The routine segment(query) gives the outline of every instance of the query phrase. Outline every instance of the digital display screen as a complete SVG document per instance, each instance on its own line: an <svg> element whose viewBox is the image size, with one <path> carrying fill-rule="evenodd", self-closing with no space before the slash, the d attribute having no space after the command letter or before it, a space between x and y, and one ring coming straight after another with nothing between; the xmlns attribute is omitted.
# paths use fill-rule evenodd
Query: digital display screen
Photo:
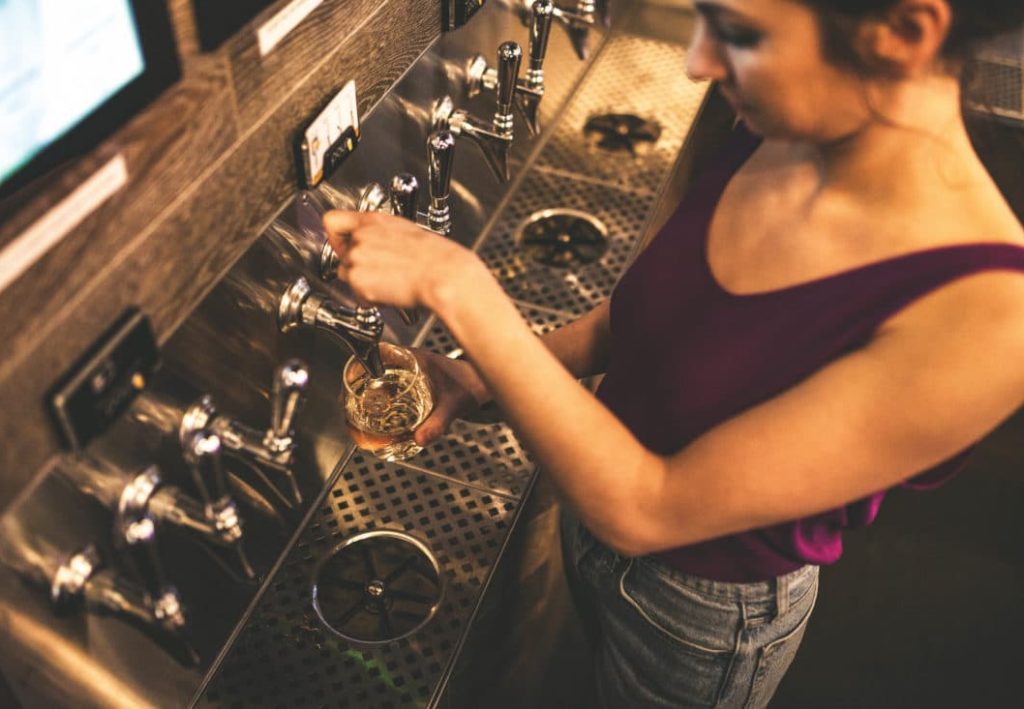
<svg viewBox="0 0 1024 709"><path fill-rule="evenodd" d="M0 184L15 173L48 146L59 139L122 89L144 73L146 66L141 40L130 0L0 0Z"/></svg>

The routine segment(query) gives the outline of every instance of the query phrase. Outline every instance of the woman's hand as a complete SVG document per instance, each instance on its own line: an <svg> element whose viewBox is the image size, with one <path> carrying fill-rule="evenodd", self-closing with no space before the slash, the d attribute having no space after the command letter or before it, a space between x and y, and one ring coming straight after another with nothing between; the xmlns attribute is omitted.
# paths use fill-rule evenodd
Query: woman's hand
<svg viewBox="0 0 1024 709"><path fill-rule="evenodd" d="M487 270L473 252L450 240L420 227L403 218L377 213L332 210L325 214L323 221L327 236L339 259L338 277L348 283L358 297L371 302L407 308L422 306L433 309L435 297L439 288L468 294L461 284Z"/></svg>
<svg viewBox="0 0 1024 709"><path fill-rule="evenodd" d="M426 446L444 434L454 420L472 412L491 399L486 386L472 365L464 361L456 360L430 351L417 349L413 353L430 381L434 405L430 415L415 431L415 441L422 446Z"/></svg>

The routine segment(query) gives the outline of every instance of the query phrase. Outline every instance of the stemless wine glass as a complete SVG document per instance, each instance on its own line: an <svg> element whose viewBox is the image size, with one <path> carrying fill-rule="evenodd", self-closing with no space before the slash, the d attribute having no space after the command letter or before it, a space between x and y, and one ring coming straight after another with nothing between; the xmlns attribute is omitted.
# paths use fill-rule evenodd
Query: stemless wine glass
<svg viewBox="0 0 1024 709"><path fill-rule="evenodd" d="M343 371L344 393L344 406L349 433L358 447L384 460L393 461L406 460L423 450L414 440L414 432L430 413L433 403L429 382L413 354L407 349L386 343L380 343L380 355L386 371L382 377L375 379L355 357L349 359Z"/></svg>

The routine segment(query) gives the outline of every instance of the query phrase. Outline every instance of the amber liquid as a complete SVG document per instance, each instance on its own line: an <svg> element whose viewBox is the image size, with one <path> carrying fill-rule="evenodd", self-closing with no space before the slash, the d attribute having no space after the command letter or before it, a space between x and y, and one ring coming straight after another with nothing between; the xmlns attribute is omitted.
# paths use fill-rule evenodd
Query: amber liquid
<svg viewBox="0 0 1024 709"><path fill-rule="evenodd" d="M423 450L414 440L414 432L430 413L433 404L426 378L404 369L387 367L384 375L376 380L365 373L350 385L354 395L349 395L345 401L346 419L351 437L359 448L386 460L404 460Z"/></svg>

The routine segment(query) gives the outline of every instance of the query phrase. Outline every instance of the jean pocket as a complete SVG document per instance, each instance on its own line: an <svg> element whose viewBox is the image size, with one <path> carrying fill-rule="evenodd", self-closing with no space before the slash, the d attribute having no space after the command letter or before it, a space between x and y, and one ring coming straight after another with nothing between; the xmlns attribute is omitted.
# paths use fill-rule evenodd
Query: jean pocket
<svg viewBox="0 0 1024 709"><path fill-rule="evenodd" d="M671 584L644 559L633 559L620 578L619 591L633 617L627 621L639 654L647 664L645 671L648 682L653 682L666 697L672 697L680 704L713 705L728 681L736 651L739 609L734 605L704 596L691 588Z"/></svg>
<svg viewBox="0 0 1024 709"><path fill-rule="evenodd" d="M748 700L745 705L747 709L766 706L792 662L801 643L816 602L818 590L818 584L816 580L812 587L798 599L785 618L779 620L784 624L782 634L764 645L759 651ZM794 617L799 619L790 627Z"/></svg>

